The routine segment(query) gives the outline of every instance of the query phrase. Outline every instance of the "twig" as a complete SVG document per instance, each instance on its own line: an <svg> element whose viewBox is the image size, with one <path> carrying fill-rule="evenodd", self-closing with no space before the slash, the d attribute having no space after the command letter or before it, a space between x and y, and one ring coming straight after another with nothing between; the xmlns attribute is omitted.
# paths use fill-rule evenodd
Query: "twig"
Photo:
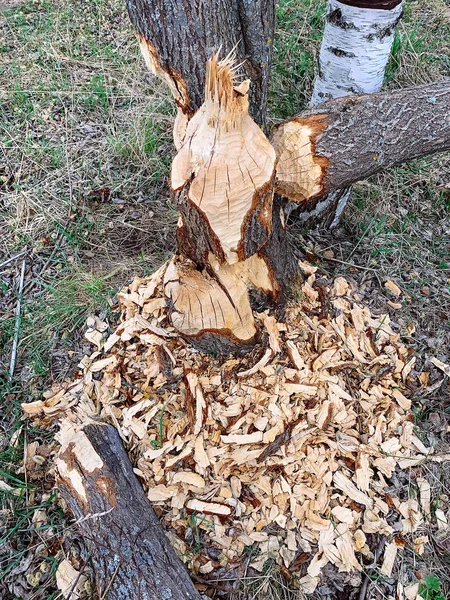
<svg viewBox="0 0 450 600"><path fill-rule="evenodd" d="M371 271L375 271L378 270L374 268L361 266L356 264L337 259L333 258L329 258L324 256L317 252L314 253L320 258L324 260L341 264L355 268L361 270Z"/></svg>
<svg viewBox="0 0 450 600"><path fill-rule="evenodd" d="M111 587L114 580L116 576L121 563L120 564L120 559L119 561L108 585L105 590L103 594L101 595L100 600L104 600L105 599L108 592Z"/></svg>
<svg viewBox="0 0 450 600"><path fill-rule="evenodd" d="M1 263L0 264L0 268L1 268L12 262L18 258L19 258L24 255L27 251L28 250L23 250L23 251Z"/></svg>
<svg viewBox="0 0 450 600"><path fill-rule="evenodd" d="M350 259L354 254L366 235L377 217L378 217L378 214L375 214L371 220L369 224L365 230L347 258Z"/></svg>
<svg viewBox="0 0 450 600"><path fill-rule="evenodd" d="M17 304L16 307L15 323L13 345L12 349L10 365L9 374L9 380L11 383L14 372L16 361L20 325L21 305L23 288L25 271L26 264L26 260L24 258L22 265L19 287Z"/></svg>

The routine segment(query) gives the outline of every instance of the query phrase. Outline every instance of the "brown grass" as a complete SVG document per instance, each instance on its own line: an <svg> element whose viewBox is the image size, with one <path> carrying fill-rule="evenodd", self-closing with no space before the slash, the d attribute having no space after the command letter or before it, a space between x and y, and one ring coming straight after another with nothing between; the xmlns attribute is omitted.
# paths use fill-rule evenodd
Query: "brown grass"
<svg viewBox="0 0 450 600"><path fill-rule="evenodd" d="M13 487L14 493L1 492L0 539L9 536L0 550L0 588L5 598L20 597L39 600L54 598L54 570L61 557L78 555L81 565L86 557L54 502L47 499L53 483L44 473L49 465L44 461L42 470L25 480L21 462L28 443L35 441L44 456L52 442L46 433L32 431L20 421L19 402L37 397L53 378L63 378L75 367L85 348L79 329L87 314L100 310L108 318L108 298L134 275L151 272L173 250L176 215L166 186L172 153L171 130L174 109L165 87L146 72L121 0L31 0L19 5L9 0L0 4L1 57L0 84L0 264L25 250L19 258L0 268L0 390L6 401L0 440L3 480ZM327 275L343 274L358 280L364 300L383 311L387 308L401 329L414 322L417 329L412 338L420 358L418 366L428 370L430 355L447 361L450 342L450 157L443 155L424 159L382 174L355 187L341 229L332 236L323 231L303 231L293 222L290 232L294 246L307 251ZM275 122L301 110L309 98L320 40L325 1L285 0L279 3L270 114ZM407 86L450 76L450 7L445 0L410 0L401 26L388 72L389 87ZM449 594L449 541L437 539L434 528L429 529L432 542L425 557L406 556L397 576L411 582L415 572L436 574ZM417 417L429 442L446 445L449 403L444 384L429 396L416 398ZM20 261L25 257L27 266L19 344L19 359L13 383L7 381ZM298 597L276 570L270 569L260 581L249 581L247 597L275 599ZM448 473L444 469L432 469L434 504L449 508ZM389 309L384 280L394 279L406 293L401 310ZM369 584L366 598L386 598L393 590L387 582ZM32 519L39 504L44 504L45 522L39 526ZM17 430L17 446L8 444ZM443 377L434 370L433 384ZM415 482L402 481L407 491Z"/></svg>

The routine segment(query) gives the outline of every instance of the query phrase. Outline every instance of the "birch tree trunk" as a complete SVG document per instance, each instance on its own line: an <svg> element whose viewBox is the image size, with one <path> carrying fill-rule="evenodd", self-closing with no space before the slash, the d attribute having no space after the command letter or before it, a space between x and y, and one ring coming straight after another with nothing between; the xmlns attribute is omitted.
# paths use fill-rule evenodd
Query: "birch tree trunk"
<svg viewBox="0 0 450 600"><path fill-rule="evenodd" d="M309 106L313 107L327 101L344 96L375 93L380 91L384 82L385 71L390 55L396 27L403 13L404 0L372 0L371 2L359 0L329 0L324 33L319 59L319 68ZM297 216L302 223L317 221L326 228L333 228L337 226L351 194L349 189L335 191L311 204L308 210L299 209Z"/></svg>

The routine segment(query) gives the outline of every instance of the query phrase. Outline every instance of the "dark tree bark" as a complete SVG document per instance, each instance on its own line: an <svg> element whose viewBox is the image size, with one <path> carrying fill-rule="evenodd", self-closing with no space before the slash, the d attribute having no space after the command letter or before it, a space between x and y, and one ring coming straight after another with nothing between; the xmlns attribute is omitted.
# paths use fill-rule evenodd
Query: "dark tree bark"
<svg viewBox="0 0 450 600"><path fill-rule="evenodd" d="M150 53L154 71L165 78L171 86L178 105L189 118L203 103L204 97L205 67L213 52L221 48L221 59L234 50L237 63L242 63L242 71L245 77L251 80L250 97L250 113L258 124L265 125L275 14L275 0L126 0L130 18L140 38L141 48L146 46Z"/></svg>
<svg viewBox="0 0 450 600"><path fill-rule="evenodd" d="M450 149L450 79L441 82L390 92L351 97L344 97L311 109L279 125L274 132L272 143L276 149L278 157L276 191L293 201L308 203L311 210L324 193L343 188L392 166L441 151Z"/></svg>
<svg viewBox="0 0 450 600"><path fill-rule="evenodd" d="M340 0L341 3L347 5L360 8L375 9L387 10L391 10L400 4L404 0Z"/></svg>
<svg viewBox="0 0 450 600"><path fill-rule="evenodd" d="M60 480L60 491L78 524L79 529L88 547L95 573L98 596L107 600L200 600L200 596L184 567L171 546L136 476L117 432L110 424L88 424L80 431L62 428L62 447L57 463Z"/></svg>

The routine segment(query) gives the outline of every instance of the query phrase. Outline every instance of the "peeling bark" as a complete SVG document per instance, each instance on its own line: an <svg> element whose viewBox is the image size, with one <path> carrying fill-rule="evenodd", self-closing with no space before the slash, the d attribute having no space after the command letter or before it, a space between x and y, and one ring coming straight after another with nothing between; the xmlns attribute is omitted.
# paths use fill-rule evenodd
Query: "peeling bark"
<svg viewBox="0 0 450 600"><path fill-rule="evenodd" d="M56 463L60 479L60 491L78 524L79 529L87 545L94 569L98 596L107 600L200 600L200 596L183 565L174 552L136 476L116 430L110 425L92 422L77 430L67 423L62 425L60 436L62 447Z"/></svg>
<svg viewBox="0 0 450 600"><path fill-rule="evenodd" d="M278 155L276 192L285 196L290 200L314 206L316 199L332 191L344 188L389 167L423 156L450 149L450 79L441 82L390 92L342 98L323 104L284 122L275 129L272 141ZM320 170L310 168L311 161L316 165L321 165ZM304 144L307 138L309 146ZM319 120L321 127L316 126Z"/></svg>
<svg viewBox="0 0 450 600"><path fill-rule="evenodd" d="M250 113L258 124L265 125L271 56L275 17L275 0L210 0L206 2L198 0L126 0L130 18L138 34L142 50L148 66L169 84L181 112L189 119L202 104L204 96L205 66L212 53L221 48L221 57L234 50L237 62L242 64L243 75L251 81L250 104Z"/></svg>
<svg viewBox="0 0 450 600"><path fill-rule="evenodd" d="M371 8L360 8L356 4L344 3L339 0L329 0L325 29L319 57L319 72L316 78L311 103L311 107L342 96L379 92L382 87L386 65L389 59L396 26L402 15L403 7L401 2L389 10L376 8L376 2L372 3Z"/></svg>

